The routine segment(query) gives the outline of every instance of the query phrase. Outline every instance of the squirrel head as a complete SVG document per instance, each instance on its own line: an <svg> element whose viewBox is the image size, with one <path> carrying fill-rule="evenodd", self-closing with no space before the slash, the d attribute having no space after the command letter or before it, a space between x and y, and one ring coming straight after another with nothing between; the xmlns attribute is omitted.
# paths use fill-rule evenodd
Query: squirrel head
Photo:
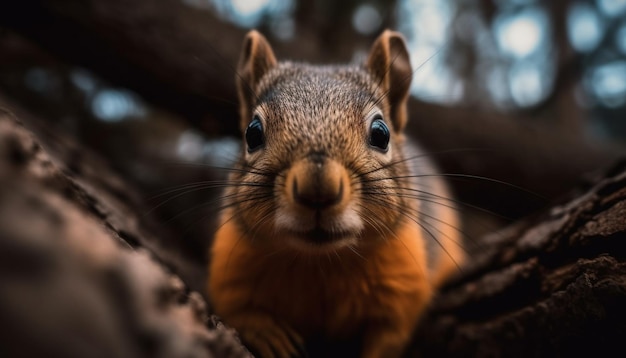
<svg viewBox="0 0 626 358"><path fill-rule="evenodd" d="M384 94L384 99L390 110L390 119L396 131L401 132L407 122L406 103L412 78L412 72L409 55L402 34L386 29L376 40L370 50L365 66L375 83L378 90ZM251 112L258 100L259 85L266 74L279 66L271 46L263 35L256 30L252 30L246 36L239 61L236 81L240 105L240 128L244 132L251 119Z"/></svg>
<svg viewBox="0 0 626 358"><path fill-rule="evenodd" d="M290 62L278 62L268 41L258 31L251 31L245 38L236 78L240 105L240 126L244 135L244 146L237 170L231 174L232 185L226 193L232 217L245 233L261 242L284 242L301 249L322 251L355 245L380 238L406 217L401 214L412 204L402 197L409 185L406 179L408 170L402 145L404 139L402 131L407 121L406 105L412 74L409 57L403 38L399 33L387 30L375 40L364 65L320 66Z"/></svg>

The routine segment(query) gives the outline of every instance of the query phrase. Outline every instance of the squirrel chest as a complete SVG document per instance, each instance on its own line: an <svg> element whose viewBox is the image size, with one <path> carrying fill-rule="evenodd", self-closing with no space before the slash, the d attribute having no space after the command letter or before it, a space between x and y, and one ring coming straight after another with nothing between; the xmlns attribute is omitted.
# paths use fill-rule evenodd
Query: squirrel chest
<svg viewBox="0 0 626 358"><path fill-rule="evenodd" d="M227 224L219 231L214 252L226 254L214 257L213 269L219 270L222 274L216 277L211 286L213 294L218 297L215 309L222 312L235 311L242 305L260 310L291 324L292 328L304 336L321 334L333 338L347 338L368 324L379 324L389 319L393 320L406 315L412 317L416 314L405 310L419 310L424 300L430 297L430 285L425 277L426 271L424 251L418 238L420 234L410 226L398 233L398 238L358 252L343 252L338 255L332 254L309 257L295 255L290 252L275 252L260 250L249 243L230 240L240 234L235 226ZM411 319L406 321L406 329L411 330L413 323Z"/></svg>
<svg viewBox="0 0 626 358"><path fill-rule="evenodd" d="M208 291L215 312L239 332L243 340L253 352L263 357L289 357L299 355L308 339L321 336L338 341L361 337L362 345L359 350L364 357L396 357L401 355L420 315L428 304L436 287L455 270L462 258L456 211L445 185L424 153L407 144L402 132L407 121L406 102L412 73L403 39L398 33L386 31L375 42L364 66L318 66L276 61L270 46L260 33L251 31L244 42L237 79L244 147L237 163L230 173L223 199L224 207L211 250Z"/></svg>

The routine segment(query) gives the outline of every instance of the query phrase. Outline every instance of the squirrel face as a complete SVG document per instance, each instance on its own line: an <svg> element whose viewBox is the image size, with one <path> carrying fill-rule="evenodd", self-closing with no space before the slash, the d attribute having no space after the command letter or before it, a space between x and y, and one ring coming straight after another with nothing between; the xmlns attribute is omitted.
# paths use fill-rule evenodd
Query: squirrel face
<svg viewBox="0 0 626 358"><path fill-rule="evenodd" d="M411 76L408 54L401 36L388 30L375 43L364 66L316 66L288 62L278 63L269 45L262 35L253 31L247 37L238 70L238 84L242 130L245 134L243 154L230 179L235 183L227 192L232 218L250 238L262 244L285 246L312 252L326 252L356 245L364 245L390 235L398 224L406 218L401 214L413 208L412 200L404 200L403 195L409 187L407 162L402 147L403 139L402 130L406 121L405 107Z"/></svg>

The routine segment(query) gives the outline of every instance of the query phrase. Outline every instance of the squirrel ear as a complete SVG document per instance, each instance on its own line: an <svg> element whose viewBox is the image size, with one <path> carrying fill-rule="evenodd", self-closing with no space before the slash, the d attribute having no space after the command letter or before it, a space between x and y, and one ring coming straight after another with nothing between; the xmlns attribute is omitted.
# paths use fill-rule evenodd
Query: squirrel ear
<svg viewBox="0 0 626 358"><path fill-rule="evenodd" d="M241 128L243 132L251 119L251 110L257 95L255 91L260 80L268 71L277 65L277 61L270 45L263 35L256 30L252 30L247 34L243 44L238 66L236 83L240 102Z"/></svg>
<svg viewBox="0 0 626 358"><path fill-rule="evenodd" d="M377 38L373 45L366 62L366 67L370 72L380 86L389 103L392 124L397 132L401 131L404 127L407 121L406 101L408 96L412 75L412 71L409 56L402 33L386 30Z"/></svg>

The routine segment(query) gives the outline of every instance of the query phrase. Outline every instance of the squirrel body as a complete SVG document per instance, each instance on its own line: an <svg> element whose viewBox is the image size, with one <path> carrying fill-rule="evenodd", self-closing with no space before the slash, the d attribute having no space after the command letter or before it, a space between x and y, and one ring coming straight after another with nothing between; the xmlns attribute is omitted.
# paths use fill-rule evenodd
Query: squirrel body
<svg viewBox="0 0 626 358"><path fill-rule="evenodd" d="M260 250L247 242L236 243L232 238L243 234L232 224L227 224L221 228L216 239L225 246L214 247L217 252L233 252L232 256L220 259L211 267L225 273L212 282L211 289L220 294L215 295L215 310L225 317L226 322L236 327L250 327L256 335L279 336L274 330L281 330L286 323L294 333L304 338L322 334L335 340L348 339L357 332L363 332L364 356L383 357L402 347L412 332L417 316L430 299L432 289L425 276L424 248L416 242L419 234L410 224L398 234L398 238L381 245L359 252L367 261L355 254L319 259L294 258L293 254L288 252L274 254L270 251ZM277 345L270 349L281 349L290 354L297 353L286 344L271 342ZM288 338L298 345L303 343L294 336ZM259 311L256 315L242 307ZM231 267L245 267L245 271Z"/></svg>
<svg viewBox="0 0 626 358"><path fill-rule="evenodd" d="M229 185L224 195L226 204L211 250L208 290L214 311L240 332L245 343L263 357L287 357L299 355L306 340L321 336L338 341L360 336L362 357L396 357L401 355L421 314L431 299L435 290L457 267L463 258L456 212L445 184L426 155L408 142L402 133L406 120L406 100L412 73L403 39L398 33L386 31L375 41L365 66L316 66L288 62L278 63L267 41L255 30L246 37L238 71L241 123L246 147L229 178Z"/></svg>

